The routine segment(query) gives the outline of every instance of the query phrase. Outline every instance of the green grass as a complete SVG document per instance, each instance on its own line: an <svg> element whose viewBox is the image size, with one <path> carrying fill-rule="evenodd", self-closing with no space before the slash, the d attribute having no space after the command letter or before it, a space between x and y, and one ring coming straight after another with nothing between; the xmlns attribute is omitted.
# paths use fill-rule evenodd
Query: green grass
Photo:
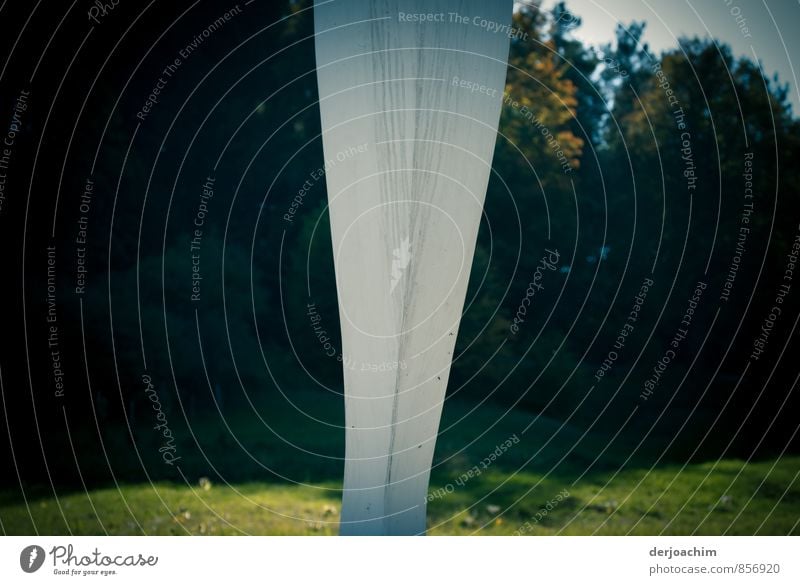
<svg viewBox="0 0 800 585"><path fill-rule="evenodd" d="M431 534L513 534L521 529L524 534L557 535L583 535L594 534L615 535L634 534L705 535L800 534L797 523L800 518L800 485L794 481L800 468L800 457L747 464L732 460L679 467L656 468L651 472L641 469L585 477L574 486L534 474L522 473L514 476L507 486L465 512L472 503L468 494L456 492L429 507ZM504 478L487 475L484 487L473 491L486 493ZM554 497L565 489L569 495L558 502ZM497 516L489 506L499 506L504 512ZM539 487L527 494L529 488L539 482Z"/></svg>
<svg viewBox="0 0 800 585"><path fill-rule="evenodd" d="M703 534L800 534L800 481L800 456L744 463L736 460L653 467L643 458L628 460L620 446L594 434L583 437L583 431L540 416L525 434L521 432L533 418L525 413L505 413L496 407L482 407L474 412L465 404L448 401L434 463L428 508L429 534L465 534L508 535L521 531L527 534ZM180 442L181 468L188 481L169 476L157 456L157 445L146 427L136 434L136 443L153 483L137 479L133 471L139 460L118 463L124 446L109 446L120 486L108 481L86 492L77 488L59 489L58 501L44 486L26 486L27 506L18 491L0 491L0 523L4 534L101 534L328 535L338 533L341 460L288 452L283 439L296 440L305 450L332 455L343 452L341 435L335 427L308 428L275 405L268 409L275 435L253 422L252 415L240 414L225 417L252 457L231 456L241 451L225 427L212 419L200 421L203 436ZM493 452L496 446L515 434L522 439L477 476L459 483L456 479ZM337 402L336 396L327 404L315 394L303 407L320 414ZM104 463L86 454L81 461L85 479L93 464L102 468ZM260 465L277 470L292 481L277 480Z"/></svg>
<svg viewBox="0 0 800 585"><path fill-rule="evenodd" d="M712 471L713 464L690 465L678 474L679 468L660 468L647 475L644 470L624 471L604 487L611 475L596 475L574 487L524 471L511 477L488 472L429 504L429 534L512 534L525 525L527 534L669 534L799 534L797 523L800 513L800 489L792 482L800 465L800 458L792 458L748 464L738 461L720 461ZM339 498L336 485L314 487L251 483L232 486L202 484L188 486L166 483L128 485L70 494L54 499L32 499L29 514L25 504L0 504L0 519L7 534L152 534L156 535L209 534L328 535L337 533ZM537 521L535 516L564 488L570 494ZM506 479L506 484L492 493ZM538 482L539 487L527 493Z"/></svg>
<svg viewBox="0 0 800 585"><path fill-rule="evenodd" d="M58 504L53 498L31 502L31 516L23 506L0 507L0 515L7 533L34 533L34 527L41 534L68 534L62 512L68 519L71 533L84 535L101 534L125 535L132 534L165 535L207 534L218 535L262 535L335 534L338 529L338 495L307 487L290 487L256 483L231 486L213 485L206 490L197 485L189 487L168 483L130 485L94 490L88 493L75 493L59 498Z"/></svg>

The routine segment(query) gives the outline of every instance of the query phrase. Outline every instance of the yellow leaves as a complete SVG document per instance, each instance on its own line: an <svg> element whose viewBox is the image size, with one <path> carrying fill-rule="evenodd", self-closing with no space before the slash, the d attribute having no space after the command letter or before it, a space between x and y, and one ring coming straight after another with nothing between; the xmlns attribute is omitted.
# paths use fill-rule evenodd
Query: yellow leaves
<svg viewBox="0 0 800 585"><path fill-rule="evenodd" d="M565 171L564 164L568 160L570 167L577 168L583 147L583 140L574 134L571 127L577 105L576 88L571 81L562 77L562 68L555 66L552 54L538 55L531 53L526 60L536 62L536 72L530 73L513 70L509 71L509 82L506 87L507 98L504 103L501 130L528 159L541 168L547 168L558 176Z"/></svg>

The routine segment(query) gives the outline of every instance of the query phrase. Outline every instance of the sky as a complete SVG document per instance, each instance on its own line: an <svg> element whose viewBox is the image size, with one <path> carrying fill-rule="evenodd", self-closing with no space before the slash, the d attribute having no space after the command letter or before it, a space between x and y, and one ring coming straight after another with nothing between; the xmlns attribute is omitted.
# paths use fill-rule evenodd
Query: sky
<svg viewBox="0 0 800 585"><path fill-rule="evenodd" d="M567 8L582 19L581 26L573 31L575 37L589 44L600 45L613 40L616 23L628 24L632 21L646 20L647 24L644 40L654 54L675 47L677 38L684 36L713 37L729 45L735 56L748 56L752 59L758 58L770 79L776 71L781 83L788 83L790 99L795 117L800 115L800 95L797 81L800 77L800 0L567 0ZM543 8L551 9L556 0L543 0Z"/></svg>

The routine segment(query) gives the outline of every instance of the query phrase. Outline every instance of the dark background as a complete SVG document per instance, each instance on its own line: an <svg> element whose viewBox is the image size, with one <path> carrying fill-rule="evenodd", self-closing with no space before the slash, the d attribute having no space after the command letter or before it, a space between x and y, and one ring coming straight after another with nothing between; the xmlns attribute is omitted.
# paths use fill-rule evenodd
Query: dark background
<svg viewBox="0 0 800 585"><path fill-rule="evenodd" d="M27 2L10 2L0 19L0 54L7 63L0 82L0 115L4 129L21 89L31 91L22 129L16 137L0 219L2 374L2 479L12 500L22 484L32 490L69 489L159 479L183 481L199 469L216 480L319 481L341 478L343 400L341 365L318 341L306 310L314 302L332 346L341 348L324 179L314 183L290 225L282 218L296 193L323 162L314 65L312 12L306 2L253 2L207 38L177 69L144 122L136 116L162 71L192 39L232 6L207 2L142 4L122 1L95 25L87 19L88 3L71 10L52 4L32 12ZM512 411L551 419L590 433L592 440L563 464L580 471L727 458L764 459L798 451L796 326L800 282L794 282L760 360L750 359L754 341L773 304L798 227L799 127L781 82L709 40L684 39L672 50L656 56L638 41L645 23L628 23L610 47L585 47L568 34L577 23L560 5L552 15L529 7L513 17L530 39L512 41L506 92L533 112L570 160L566 173L544 134L516 107L504 105L486 207L444 410L477 413L458 419L460 442L501 421L478 414ZM648 401L639 395L677 329L698 280L708 283L685 340ZM189 239L203 184L210 175L216 179L202 238L202 299L192 302ZM47 247L56 245L56 310L65 392L56 397L48 344ZM740 232L745 152L753 152L753 215L729 301L719 300ZM561 259L515 336L508 329L546 248L559 250ZM83 295L74 294L79 202L89 176L96 186L88 215L87 286ZM162 463L151 405L141 379L146 373L153 383L182 458L178 467ZM680 134L660 81L652 72L659 63L687 118L697 189L688 192ZM644 278L654 279L634 330L608 373L599 383L593 378L617 338Z"/></svg>

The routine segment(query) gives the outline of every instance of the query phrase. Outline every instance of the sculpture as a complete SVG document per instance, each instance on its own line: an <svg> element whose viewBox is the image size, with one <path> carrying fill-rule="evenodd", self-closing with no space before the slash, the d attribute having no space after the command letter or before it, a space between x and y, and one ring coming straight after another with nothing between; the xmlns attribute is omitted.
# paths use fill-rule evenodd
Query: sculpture
<svg viewBox="0 0 800 585"><path fill-rule="evenodd" d="M317 2L314 10L317 66L325 159L337 161L326 173L345 367L346 460L340 533L345 534L424 534L430 468L492 160L506 74L512 2L469 0L454 2L422 0L350 1Z"/></svg>

